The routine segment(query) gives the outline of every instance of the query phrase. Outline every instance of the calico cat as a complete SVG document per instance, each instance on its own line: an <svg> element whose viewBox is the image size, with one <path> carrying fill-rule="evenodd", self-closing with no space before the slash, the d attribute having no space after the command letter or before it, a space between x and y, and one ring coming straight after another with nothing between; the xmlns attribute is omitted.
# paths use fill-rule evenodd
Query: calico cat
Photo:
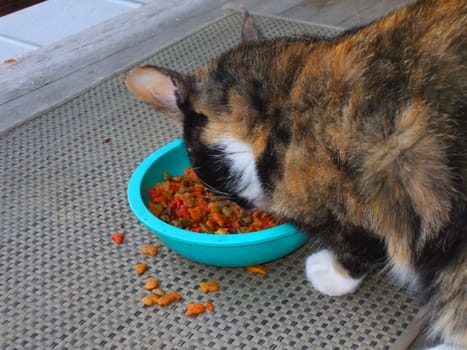
<svg viewBox="0 0 467 350"><path fill-rule="evenodd" d="M159 113L182 124L184 139L195 171L206 184L244 204L269 211L281 218L293 222L321 242L323 249L307 258L305 265L306 276L313 286L322 293L338 296L354 291L368 273L386 267L401 282L417 287L425 306L424 316L430 321L432 334L451 346L467 346L467 36L467 2L463 0L426 0L399 10L366 26L348 31L332 39L318 41L305 38L283 38L265 40L256 28L251 17L246 16L242 43L189 76L153 66L134 68L126 77L127 88L139 99L155 107Z"/></svg>

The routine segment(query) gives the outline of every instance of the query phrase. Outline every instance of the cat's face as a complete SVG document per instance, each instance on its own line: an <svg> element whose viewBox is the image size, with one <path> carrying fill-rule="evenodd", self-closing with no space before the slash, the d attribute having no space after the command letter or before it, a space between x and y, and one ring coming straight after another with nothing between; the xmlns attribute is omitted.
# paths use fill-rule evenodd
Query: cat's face
<svg viewBox="0 0 467 350"><path fill-rule="evenodd" d="M182 125L185 142L193 168L204 183L216 191L249 206L264 207L268 199L259 176L257 167L259 159L264 149L266 140L262 137L262 133L248 125L249 117L249 101L239 92L242 88L234 69L248 69L248 62L242 62L243 54L222 56L188 77L172 71L151 66L135 68L127 76L125 81L130 91L139 99L151 105L163 116ZM243 36L245 42L260 39L258 32L250 26L247 19ZM232 64L231 60L239 61Z"/></svg>
<svg viewBox="0 0 467 350"><path fill-rule="evenodd" d="M260 136L253 137L245 124L246 114L248 110L247 105L242 101L240 96L227 96L235 93L228 88L223 82L217 81L212 71L202 70L190 77L185 77L173 72L163 71L155 67L143 67L135 69L128 74L126 81L129 88L138 98L152 105L164 116L182 125L184 139L192 165L200 179L219 194L223 194L247 205L261 207L266 198L256 170L257 159L264 146ZM231 102L237 98L236 104Z"/></svg>

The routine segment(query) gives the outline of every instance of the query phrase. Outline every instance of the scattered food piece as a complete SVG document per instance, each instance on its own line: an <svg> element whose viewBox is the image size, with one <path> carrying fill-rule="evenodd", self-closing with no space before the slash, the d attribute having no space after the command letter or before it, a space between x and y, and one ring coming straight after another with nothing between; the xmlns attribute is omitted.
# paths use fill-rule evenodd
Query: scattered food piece
<svg viewBox="0 0 467 350"><path fill-rule="evenodd" d="M144 244L141 248L141 252L146 255L149 255L153 257L157 255L158 251L158 246L156 245Z"/></svg>
<svg viewBox="0 0 467 350"><path fill-rule="evenodd" d="M135 265L135 272L138 274L142 274L146 271L148 267L147 264L143 263L139 263Z"/></svg>
<svg viewBox="0 0 467 350"><path fill-rule="evenodd" d="M214 311L214 306L212 302L210 301L206 303L205 306L206 310L208 310L210 312Z"/></svg>
<svg viewBox="0 0 467 350"><path fill-rule="evenodd" d="M159 297L161 297L165 295L166 293L166 292L160 289L156 288L157 289L153 289L152 292L155 295Z"/></svg>
<svg viewBox="0 0 467 350"><path fill-rule="evenodd" d="M103 143L109 143L111 139L109 138L111 137L106 137L103 139Z"/></svg>
<svg viewBox="0 0 467 350"><path fill-rule="evenodd" d="M159 283L157 279L154 277L149 277L146 281L145 287L143 287L147 290L153 290L157 288Z"/></svg>
<svg viewBox="0 0 467 350"><path fill-rule="evenodd" d="M3 64L10 64L15 63L18 61L14 58L11 58L3 60Z"/></svg>
<svg viewBox="0 0 467 350"><path fill-rule="evenodd" d="M159 297L153 294L149 294L142 299L142 303L147 306L151 306L157 304L159 299Z"/></svg>
<svg viewBox="0 0 467 350"><path fill-rule="evenodd" d="M182 297L182 296L175 291L170 291L170 292L160 297L157 302L159 306L167 306L183 298Z"/></svg>
<svg viewBox="0 0 467 350"><path fill-rule="evenodd" d="M206 281L204 282L200 282L200 284L199 284L201 292L204 293L215 292L219 290L220 286L217 282L211 281Z"/></svg>
<svg viewBox="0 0 467 350"><path fill-rule="evenodd" d="M250 266L247 266L246 269L247 270L250 272L260 274L267 274L269 271L269 269L267 265L254 265Z"/></svg>
<svg viewBox="0 0 467 350"><path fill-rule="evenodd" d="M111 239L117 244L122 244L124 240L124 233L115 233L111 235Z"/></svg>
<svg viewBox="0 0 467 350"><path fill-rule="evenodd" d="M190 317L193 316L203 313L205 311L205 307L203 304L199 303L191 303L187 305L186 314L186 315Z"/></svg>

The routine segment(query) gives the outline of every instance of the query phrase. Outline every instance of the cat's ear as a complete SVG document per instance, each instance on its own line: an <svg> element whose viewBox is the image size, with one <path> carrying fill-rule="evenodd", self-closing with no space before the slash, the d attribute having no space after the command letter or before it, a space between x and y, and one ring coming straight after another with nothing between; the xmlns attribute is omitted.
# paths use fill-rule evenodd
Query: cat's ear
<svg viewBox="0 0 467 350"><path fill-rule="evenodd" d="M189 94L190 88L189 78L173 71L152 66L133 68L125 77L125 82L127 87L132 94L140 100L152 106L162 115L176 122L182 122L183 118L183 114L179 107L183 102L187 100Z"/></svg>
<svg viewBox="0 0 467 350"><path fill-rule="evenodd" d="M257 42L264 40L264 39L261 33L257 27L253 19L250 14L246 11L245 12L245 16L242 33L242 42L248 43L252 43Z"/></svg>

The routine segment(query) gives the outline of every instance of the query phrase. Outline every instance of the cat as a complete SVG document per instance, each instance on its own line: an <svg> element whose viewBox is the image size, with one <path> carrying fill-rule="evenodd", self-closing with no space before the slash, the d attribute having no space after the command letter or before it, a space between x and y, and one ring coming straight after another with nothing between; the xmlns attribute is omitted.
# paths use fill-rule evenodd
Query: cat
<svg viewBox="0 0 467 350"><path fill-rule="evenodd" d="M430 324L430 334L440 340L445 348L467 347L467 69L467 2L463 0L426 0L403 8L365 26L347 31L331 39L287 38L265 39L250 16L246 15L241 43L189 76L159 67L149 66L133 68L125 77L126 85L137 98L151 105L162 115L180 124L191 161L196 173L206 184L246 205L270 211L280 218L294 223L321 243L322 249L305 259L305 275L315 289L327 295L340 296L354 291L369 273L382 268L390 270L399 282L416 287L424 306L423 316Z"/></svg>

